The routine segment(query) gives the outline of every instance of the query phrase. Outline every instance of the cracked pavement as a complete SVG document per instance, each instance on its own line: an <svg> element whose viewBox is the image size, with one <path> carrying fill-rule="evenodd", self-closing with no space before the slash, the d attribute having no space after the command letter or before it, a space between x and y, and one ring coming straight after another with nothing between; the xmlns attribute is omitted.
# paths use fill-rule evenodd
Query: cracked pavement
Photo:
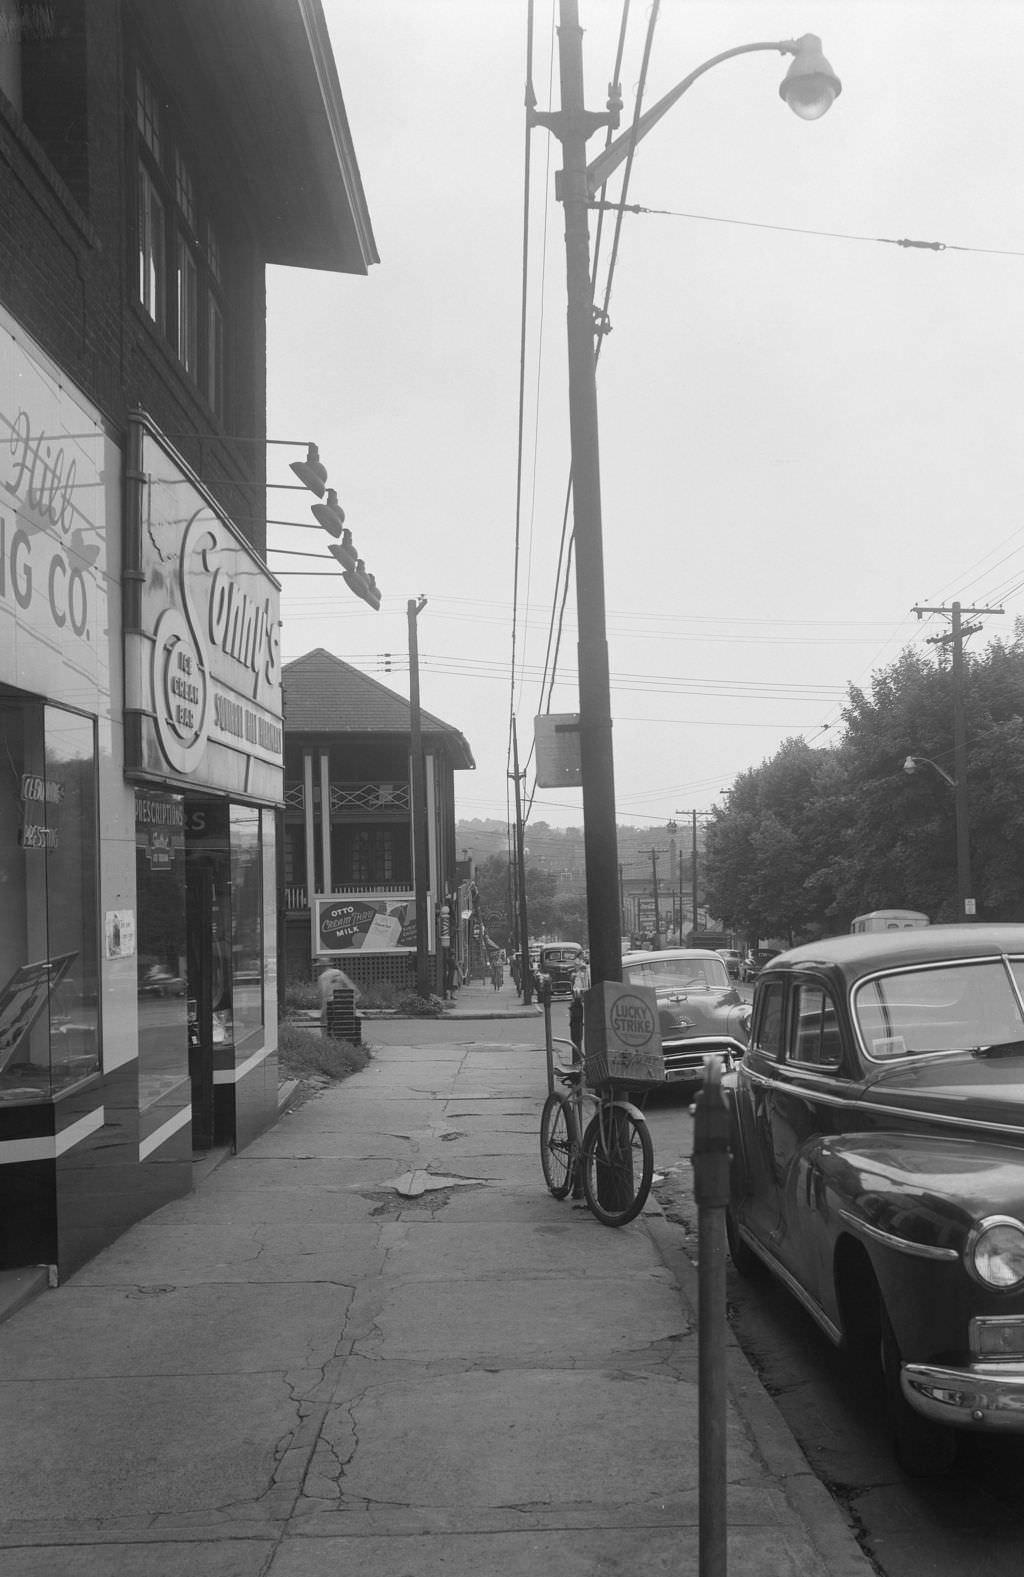
<svg viewBox="0 0 1024 1577"><path fill-rule="evenodd" d="M550 1562L570 1577L698 1570L697 1340L692 1272L655 1204L625 1229L611 1232L570 1201L556 1203L543 1188L536 1135L546 1084L541 1026L535 1047L471 1038L461 1025L458 1044L381 1048L364 1071L310 1099L180 1200L140 1222L61 1287L34 1300L0 1327L0 1570L13 1577L412 1577L520 1576ZM866 1577L868 1566L771 1410L739 1402L728 1410L730 1570L766 1577Z"/></svg>

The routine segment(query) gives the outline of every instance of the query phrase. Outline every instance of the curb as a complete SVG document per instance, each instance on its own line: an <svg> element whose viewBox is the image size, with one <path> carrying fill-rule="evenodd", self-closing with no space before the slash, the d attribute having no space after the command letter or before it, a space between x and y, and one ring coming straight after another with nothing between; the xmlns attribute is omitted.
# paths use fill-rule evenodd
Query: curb
<svg viewBox="0 0 1024 1577"><path fill-rule="evenodd" d="M516 1009L496 1010L465 1008L449 1009L436 1016L430 1015L402 1014L390 1009L357 1010L357 1017L361 1023L371 1024L377 1022L422 1022L441 1023L453 1020L479 1019L499 1020L543 1017L542 1007L531 1005ZM320 1013L295 1014L287 1021L302 1025L320 1028Z"/></svg>
<svg viewBox="0 0 1024 1577"><path fill-rule="evenodd" d="M729 1403L735 1409L773 1479L805 1529L809 1540L820 1556L822 1577L876 1577L877 1569L858 1543L855 1532L825 1485L816 1477L789 1427L738 1344L730 1325L726 1337ZM699 1272L684 1249L681 1230L670 1223L653 1196L640 1216L664 1265L673 1276L697 1326L699 1298Z"/></svg>
<svg viewBox="0 0 1024 1577"><path fill-rule="evenodd" d="M8 1271L0 1271L0 1323L9 1318L35 1297L48 1289L50 1285L48 1266L39 1265Z"/></svg>

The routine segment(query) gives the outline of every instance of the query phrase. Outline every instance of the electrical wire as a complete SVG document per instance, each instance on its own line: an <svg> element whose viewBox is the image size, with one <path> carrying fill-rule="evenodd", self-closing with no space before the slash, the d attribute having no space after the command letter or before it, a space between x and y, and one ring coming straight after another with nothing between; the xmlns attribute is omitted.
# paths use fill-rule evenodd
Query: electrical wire
<svg viewBox="0 0 1024 1577"><path fill-rule="evenodd" d="M619 202L594 201L593 207L619 210L639 215L680 218L703 223L720 224L816 237L895 246L905 250L911 249L938 252L951 251L995 256L1024 257L1024 250L979 247L962 244L906 238L895 238L787 225L764 221L754 221Z"/></svg>
<svg viewBox="0 0 1024 1577"><path fill-rule="evenodd" d="M513 598L511 630L509 719L509 736L507 748L506 775L512 759L512 723L515 713L516 672L524 455L526 359L529 256L532 128L532 115L537 103L533 80L534 0L528 0L524 134L523 217L519 373L517 424L517 453L514 521Z"/></svg>

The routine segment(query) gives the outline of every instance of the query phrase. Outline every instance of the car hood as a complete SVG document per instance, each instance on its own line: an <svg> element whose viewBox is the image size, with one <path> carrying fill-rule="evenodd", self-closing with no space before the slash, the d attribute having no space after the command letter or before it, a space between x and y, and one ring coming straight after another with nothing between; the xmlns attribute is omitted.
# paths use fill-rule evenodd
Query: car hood
<svg viewBox="0 0 1024 1577"><path fill-rule="evenodd" d="M735 989L702 990L683 987L657 988L660 1027L663 1041L707 1035L730 1035L746 1043L749 1020L749 1006Z"/></svg>
<svg viewBox="0 0 1024 1577"><path fill-rule="evenodd" d="M868 1083L861 1096L865 1103L907 1110L925 1118L935 1117L948 1129L959 1121L971 1133L983 1126L1015 1142L1024 1140L1024 1052L981 1055L956 1051L885 1066Z"/></svg>

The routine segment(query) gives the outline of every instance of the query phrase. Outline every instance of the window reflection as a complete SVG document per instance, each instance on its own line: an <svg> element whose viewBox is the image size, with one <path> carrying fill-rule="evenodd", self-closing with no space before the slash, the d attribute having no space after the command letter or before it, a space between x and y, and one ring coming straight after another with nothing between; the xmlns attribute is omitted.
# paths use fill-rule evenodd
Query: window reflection
<svg viewBox="0 0 1024 1577"><path fill-rule="evenodd" d="M243 1045L255 1032L262 1030L263 1018L262 968L263 946L263 905L261 839L261 812L254 808L233 806L230 813L231 913L231 954L233 1035L236 1047Z"/></svg>
<svg viewBox="0 0 1024 1577"><path fill-rule="evenodd" d="M93 720L0 690L0 736L4 741L0 778L0 1100L7 1102L47 1098L95 1071L99 1066L97 902L96 761Z"/></svg>
<svg viewBox="0 0 1024 1577"><path fill-rule="evenodd" d="M141 1111L151 1107L188 1079L184 952L186 943L184 813L181 797L138 790L136 798L137 967L139 1042L139 1099Z"/></svg>
<svg viewBox="0 0 1024 1577"><path fill-rule="evenodd" d="M189 856L197 892L201 884L208 893L209 914L197 914L190 941L189 979L195 982L193 994L201 997L200 980L209 974L209 1038L214 1048L234 1047L236 1051L259 1044L263 1031L263 813L257 808L196 799L188 808ZM208 1033L201 1024L200 1035Z"/></svg>

